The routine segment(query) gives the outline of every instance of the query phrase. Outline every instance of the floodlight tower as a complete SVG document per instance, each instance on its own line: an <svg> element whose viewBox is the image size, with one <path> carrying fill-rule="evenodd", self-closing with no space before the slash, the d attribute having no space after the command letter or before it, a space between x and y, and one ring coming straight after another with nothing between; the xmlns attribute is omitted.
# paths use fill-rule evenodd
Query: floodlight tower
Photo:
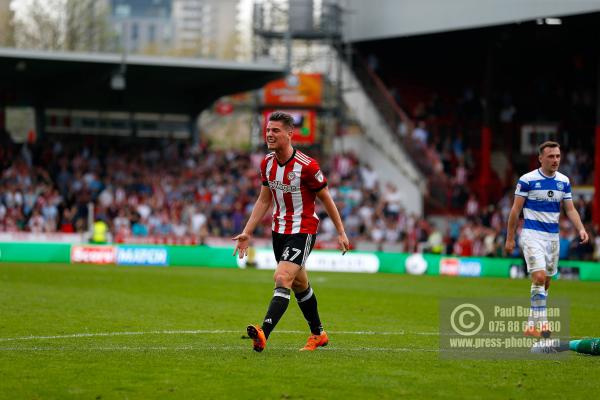
<svg viewBox="0 0 600 400"><path fill-rule="evenodd" d="M344 44L342 40L343 17L344 12L338 0L255 0L253 11L253 55L255 62L267 58L286 66L288 75L300 73L321 73L323 80L322 102L317 108L320 116L325 120L329 119L332 123L321 128L325 130L324 138L334 136L326 134L339 129L344 123L342 100L342 68Z"/></svg>

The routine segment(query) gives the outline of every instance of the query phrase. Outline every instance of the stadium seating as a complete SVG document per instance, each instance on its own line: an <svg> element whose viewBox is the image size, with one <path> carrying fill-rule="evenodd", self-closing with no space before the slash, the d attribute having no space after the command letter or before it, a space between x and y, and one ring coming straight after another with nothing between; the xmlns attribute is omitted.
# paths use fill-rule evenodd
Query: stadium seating
<svg viewBox="0 0 600 400"><path fill-rule="evenodd" d="M205 143L193 146L173 141L147 141L132 143L95 137L73 138L50 137L32 146L5 143L0 158L2 173L0 180L0 231L61 232L85 232L88 228L88 203L93 202L95 218L108 221L114 241L123 242L197 244L209 237L228 237L241 230L250 213L260 186L258 166L263 156L263 152L210 151ZM512 188L508 188L498 204L484 207L467 191L458 191L457 205L464 216L453 218L421 217L405 213L401 188L390 185L379 187L377 172L366 165L361 165L353 154L339 154L330 159L322 159L321 164L329 179L331 192L342 214L349 237L358 248L408 252L423 251L449 254L503 256L503 233L512 201ZM336 247L335 229L321 207L316 210L322 221L317 246L323 248ZM568 248L575 235L568 223L562 232L565 257L591 258L599 252L592 247L569 252ZM583 176L586 171L579 171L581 164L572 162L573 158L568 153L565 157L565 166L573 176ZM585 223L590 221L590 203L576 198L576 205ZM257 237L269 237L271 219L267 217L256 233ZM452 185L460 189L468 186L461 176L454 176Z"/></svg>

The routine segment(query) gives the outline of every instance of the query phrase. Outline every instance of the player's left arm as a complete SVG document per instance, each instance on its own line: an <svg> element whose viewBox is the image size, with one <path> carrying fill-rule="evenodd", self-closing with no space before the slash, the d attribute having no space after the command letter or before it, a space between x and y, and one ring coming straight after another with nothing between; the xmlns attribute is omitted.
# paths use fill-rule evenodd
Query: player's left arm
<svg viewBox="0 0 600 400"><path fill-rule="evenodd" d="M337 208L326 186L320 190L316 194L319 199L323 205L327 213L331 219L334 224L338 233L338 242L343 254L345 254L350 248L350 244L345 231L341 217Z"/></svg>
<svg viewBox="0 0 600 400"><path fill-rule="evenodd" d="M579 235L581 245L589 241L589 237L581 220L580 216L578 212L575 208L572 199L568 199L563 201L564 209L565 207L565 212L568 217L575 227Z"/></svg>

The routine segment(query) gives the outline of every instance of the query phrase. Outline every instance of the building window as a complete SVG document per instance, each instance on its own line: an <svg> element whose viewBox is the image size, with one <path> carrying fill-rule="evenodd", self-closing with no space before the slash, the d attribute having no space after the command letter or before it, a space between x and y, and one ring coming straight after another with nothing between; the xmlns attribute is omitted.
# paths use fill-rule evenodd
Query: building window
<svg viewBox="0 0 600 400"><path fill-rule="evenodd" d="M148 27L148 41L152 43L156 41L156 27L154 24L150 24Z"/></svg>
<svg viewBox="0 0 600 400"><path fill-rule="evenodd" d="M138 24L134 22L131 26L131 37L134 41L138 39L139 37L139 29Z"/></svg>

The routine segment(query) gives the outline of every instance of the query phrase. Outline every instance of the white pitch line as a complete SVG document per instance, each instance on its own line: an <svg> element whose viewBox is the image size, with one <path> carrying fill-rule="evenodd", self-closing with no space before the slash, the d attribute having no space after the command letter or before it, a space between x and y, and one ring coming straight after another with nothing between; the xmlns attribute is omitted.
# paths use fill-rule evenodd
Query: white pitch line
<svg viewBox="0 0 600 400"><path fill-rule="evenodd" d="M249 346L178 346L174 347L156 346L142 347L120 346L114 346L110 347L71 348L61 347L0 347L0 351L29 351L33 352L54 351L67 351L67 350L92 352L97 351L130 351L134 352L155 351L191 351L195 350L200 351L232 351L249 350ZM370 347L353 347L349 348L341 347L328 347L317 350L320 351L333 351L337 352L354 351L379 352L438 352L438 349L424 348L411 348L401 347L397 348L391 347L384 348ZM272 350L298 350L298 347L286 346L281 347L273 347Z"/></svg>
<svg viewBox="0 0 600 400"><path fill-rule="evenodd" d="M36 336L29 336L6 338L0 338L0 342L9 341L33 340L54 339L76 338L99 337L126 336L162 334L166 335L173 334L209 334L232 333L239 331L227 330L163 330L161 331L116 332L79 333L60 335Z"/></svg>
<svg viewBox="0 0 600 400"><path fill-rule="evenodd" d="M35 335L18 337L0 338L0 342L16 341L37 340L67 339L72 338L110 337L119 336L165 335L182 335L189 334L193 335L235 333L241 334L246 333L241 330L156 330L154 331L120 332L75 333L73 334L34 336ZM403 331L384 331L380 332L374 331L327 331L331 334L346 335L405 335L409 334L424 335L439 335L438 333L432 332L416 332L412 333ZM279 330L274 333L287 334L298 334L307 333L307 331L293 330Z"/></svg>

